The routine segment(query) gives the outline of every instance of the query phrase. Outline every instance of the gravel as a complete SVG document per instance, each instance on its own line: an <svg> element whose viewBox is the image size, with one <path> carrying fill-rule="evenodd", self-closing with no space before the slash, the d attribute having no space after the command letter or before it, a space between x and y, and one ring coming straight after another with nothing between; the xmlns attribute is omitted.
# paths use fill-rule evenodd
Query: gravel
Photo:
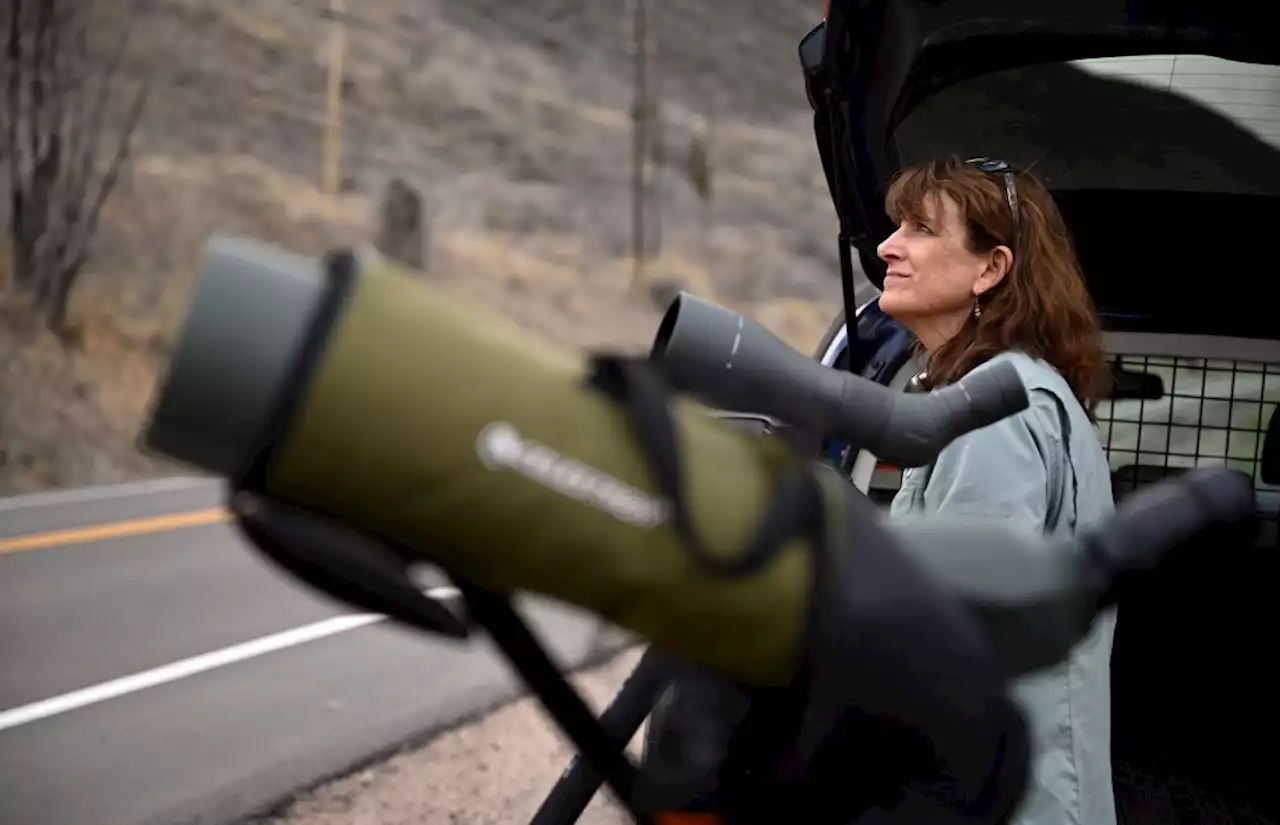
<svg viewBox="0 0 1280 825"><path fill-rule="evenodd" d="M535 700L526 698L502 708L478 722L446 734L417 749L401 753L383 763L325 785L300 796L280 817L270 821L269 825L515 825L528 822L574 753ZM638 661L641 650L632 648L599 668L582 672L572 680L589 704L599 713ZM598 794L579 821L580 825L623 825L629 821L604 790ZM630 748L638 754L638 736Z"/></svg>

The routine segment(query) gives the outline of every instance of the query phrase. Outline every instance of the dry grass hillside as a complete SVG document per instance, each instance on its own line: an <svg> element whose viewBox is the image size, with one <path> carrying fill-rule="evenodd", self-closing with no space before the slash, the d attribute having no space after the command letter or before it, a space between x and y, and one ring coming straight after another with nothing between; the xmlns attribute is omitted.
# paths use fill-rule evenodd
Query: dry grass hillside
<svg viewBox="0 0 1280 825"><path fill-rule="evenodd" d="M431 281L517 320L533 332L571 346L647 345L658 317L648 287L630 289L630 19L621 4L574 0L366 0L348 5L341 195L320 192L328 32L320 0L149 0L132 19L132 47L118 83L152 85L130 165L106 208L92 257L71 302L74 335L69 346L43 332L6 298L0 343L0 494L57 486L104 483L173 470L140 455L133 444L157 375L186 305L201 244L214 230L251 234L312 254L332 245L372 241L379 195L394 176L421 189L429 224ZM816 17L817 5L771 0L670 0L657 5L654 41L661 69L655 81L663 122L650 224L661 229L646 276L650 283L675 283L750 312L799 347L812 348L838 304L833 215L818 163L795 56L795 43ZM709 134L713 195L709 205L700 200L688 173L691 141L700 131Z"/></svg>

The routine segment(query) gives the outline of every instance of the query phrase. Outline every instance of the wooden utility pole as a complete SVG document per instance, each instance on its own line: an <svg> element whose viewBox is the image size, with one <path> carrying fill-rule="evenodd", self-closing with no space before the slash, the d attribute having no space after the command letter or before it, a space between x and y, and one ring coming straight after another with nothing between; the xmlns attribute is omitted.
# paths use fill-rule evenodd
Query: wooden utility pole
<svg viewBox="0 0 1280 825"><path fill-rule="evenodd" d="M662 218L663 176L667 150L664 126L663 95L664 68L662 16L659 0L650 0L646 25L649 76L646 82L649 101L647 134L648 146L647 155L652 162L651 177L648 183L648 196L651 221L649 228L652 241L647 248L660 258L663 251L663 222Z"/></svg>
<svg viewBox="0 0 1280 825"><path fill-rule="evenodd" d="M322 174L324 192L331 195L337 193L340 173L342 94L343 90L345 41L344 0L330 0L330 33L328 63L327 117Z"/></svg>
<svg viewBox="0 0 1280 825"><path fill-rule="evenodd" d="M646 178L648 147L648 124L650 109L648 89L648 59L651 46L648 28L648 0L631 0L633 15L633 48L635 84L632 112L633 123L632 218L634 272L631 287L638 287L643 280L647 250L645 234Z"/></svg>

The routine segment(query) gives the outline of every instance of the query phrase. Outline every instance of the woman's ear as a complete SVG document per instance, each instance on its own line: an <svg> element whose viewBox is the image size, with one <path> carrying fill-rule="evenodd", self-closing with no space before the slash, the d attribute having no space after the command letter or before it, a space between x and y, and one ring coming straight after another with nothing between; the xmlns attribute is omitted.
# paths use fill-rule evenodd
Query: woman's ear
<svg viewBox="0 0 1280 825"><path fill-rule="evenodd" d="M978 297L998 285L1007 275L1012 268L1014 259L1012 250L1008 246L1000 245L991 250L989 259L986 266L975 282L973 288L974 296Z"/></svg>

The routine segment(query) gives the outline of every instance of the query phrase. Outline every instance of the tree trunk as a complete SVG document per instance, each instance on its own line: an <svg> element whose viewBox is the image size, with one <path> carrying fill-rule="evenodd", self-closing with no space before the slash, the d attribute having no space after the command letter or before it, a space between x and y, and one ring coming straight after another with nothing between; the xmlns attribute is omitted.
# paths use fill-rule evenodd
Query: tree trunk
<svg viewBox="0 0 1280 825"><path fill-rule="evenodd" d="M649 42L648 23L648 0L631 0L633 13L634 97L632 110L633 126L632 211L632 249L634 268L632 283L633 289L643 281L647 251L645 234L646 182L648 137L649 100L647 82Z"/></svg>
<svg viewBox="0 0 1280 825"><path fill-rule="evenodd" d="M130 12L119 4L86 4L78 0L9 0L2 74L7 78L3 151L0 156L7 160L13 265L12 286L31 297L35 309L54 329L65 329L71 293L87 261L102 210L128 158L132 136L143 111L148 90L145 84L128 106L119 134L109 135L106 113L129 38L127 21L109 54L98 55L95 42L105 22L94 17L99 10L107 14L107 21L127 20ZM106 141L115 142L114 153L108 160Z"/></svg>

